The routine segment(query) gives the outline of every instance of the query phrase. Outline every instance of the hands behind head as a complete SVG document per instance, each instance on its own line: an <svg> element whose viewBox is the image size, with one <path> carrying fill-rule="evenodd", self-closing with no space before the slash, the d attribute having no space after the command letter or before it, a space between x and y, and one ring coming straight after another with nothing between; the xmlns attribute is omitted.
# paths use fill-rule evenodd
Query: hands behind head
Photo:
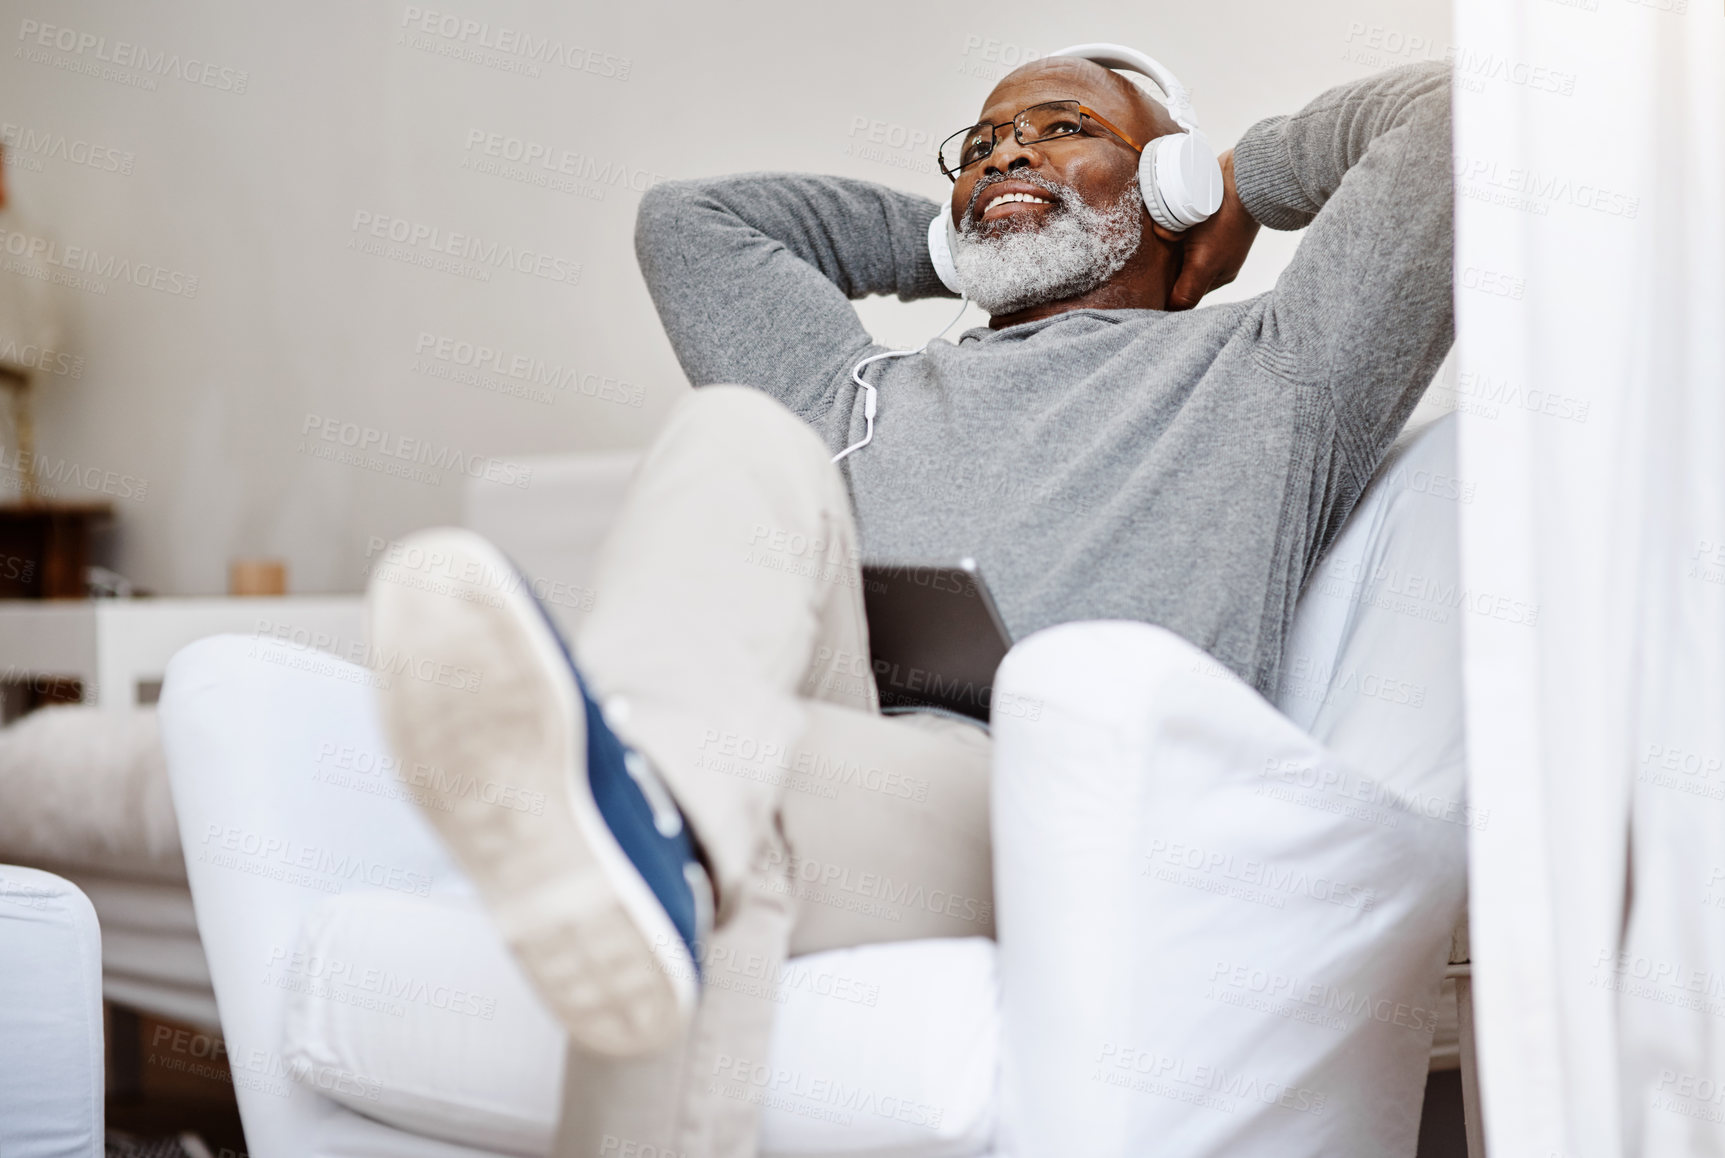
<svg viewBox="0 0 1725 1158"><path fill-rule="evenodd" d="M1207 293L1233 282L1244 263L1260 227L1240 201L1235 184L1233 149L1219 157L1225 188L1223 202L1216 215L1183 233L1183 254L1179 273L1168 299L1168 310L1191 310Z"/></svg>

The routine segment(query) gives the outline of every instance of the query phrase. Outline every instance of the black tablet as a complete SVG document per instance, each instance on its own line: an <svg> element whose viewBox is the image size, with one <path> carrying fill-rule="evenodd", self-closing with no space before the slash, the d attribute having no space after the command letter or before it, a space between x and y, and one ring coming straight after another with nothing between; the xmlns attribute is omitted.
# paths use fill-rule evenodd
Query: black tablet
<svg viewBox="0 0 1725 1158"><path fill-rule="evenodd" d="M883 710L929 707L941 708L988 722L994 673L1012 643L974 560L966 558L954 565L864 563L862 577L873 673Z"/></svg>

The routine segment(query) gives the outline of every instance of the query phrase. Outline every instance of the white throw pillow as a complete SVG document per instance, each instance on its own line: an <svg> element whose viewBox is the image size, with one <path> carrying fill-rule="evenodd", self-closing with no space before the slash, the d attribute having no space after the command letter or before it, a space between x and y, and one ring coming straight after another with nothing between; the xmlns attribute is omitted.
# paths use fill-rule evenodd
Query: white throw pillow
<svg viewBox="0 0 1725 1158"><path fill-rule="evenodd" d="M274 954L266 982L288 990L284 1054L295 1077L338 1103L403 1130L504 1153L534 1156L549 1153L565 1066L563 1033L538 1001L476 900L366 891L330 898L308 914L297 947ZM889 1158L966 1158L986 1152L992 1131L997 1032L993 944L981 938L864 947L799 957L786 966L769 1064L731 1076L760 1093L763 1156L866 1155Z"/></svg>
<svg viewBox="0 0 1725 1158"><path fill-rule="evenodd" d="M534 994L476 900L421 896L379 891L334 896L309 912L297 947L274 952L265 981L287 990L284 1056L295 1077L337 1103L404 1130L510 1154L541 1156L550 1151L562 1081L564 1035Z"/></svg>
<svg viewBox="0 0 1725 1158"><path fill-rule="evenodd" d="M999 1035L994 941L984 938L915 941L828 951L790 960L781 983L786 999L775 1022L771 1048L772 1073L752 1072L747 1078L763 1100L760 1149L763 1158L811 1158L828 1155L878 1158L969 1158L986 1152L992 1139Z"/></svg>

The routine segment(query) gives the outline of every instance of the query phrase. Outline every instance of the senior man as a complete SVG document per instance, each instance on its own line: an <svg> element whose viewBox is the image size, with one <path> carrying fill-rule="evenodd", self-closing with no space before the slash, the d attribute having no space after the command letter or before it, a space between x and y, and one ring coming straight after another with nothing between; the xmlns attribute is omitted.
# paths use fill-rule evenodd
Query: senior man
<svg viewBox="0 0 1725 1158"><path fill-rule="evenodd" d="M978 560L1014 639L1073 620L1132 619L1173 630L1264 694L1273 690L1295 600L1443 359L1452 339L1449 81L1443 67L1407 67L1329 91L1299 113L1258 122L1223 159L1224 201L1209 221L1177 233L1147 216L1137 176L1143 146L1177 129L1164 108L1120 75L1087 60L1055 56L1005 77L943 163L952 179L953 263L990 324L911 356L883 359L847 300L889 292L907 300L944 295L925 242L935 203L861 180L756 174L657 185L642 201L636 239L640 265L673 347L693 386L647 454L600 560L595 606L571 657L500 554L464 531L428 531L416 541L444 566L440 585L373 580L372 615L381 651L430 655L483 674L478 692L397 680L384 695L385 720L399 755L547 793L541 817L452 796L426 810L477 883L526 970L577 1042L598 1053L641 1057L622 1112L615 1077L594 1077L584 1109L680 1153L751 1154L754 1104L710 1081L715 1057L765 1057L775 972L787 954L874 941L992 932L987 734L971 723L925 714L883 715L868 670L858 559ZM1239 270L1259 225L1307 232L1274 291L1238 303L1190 309Z"/></svg>

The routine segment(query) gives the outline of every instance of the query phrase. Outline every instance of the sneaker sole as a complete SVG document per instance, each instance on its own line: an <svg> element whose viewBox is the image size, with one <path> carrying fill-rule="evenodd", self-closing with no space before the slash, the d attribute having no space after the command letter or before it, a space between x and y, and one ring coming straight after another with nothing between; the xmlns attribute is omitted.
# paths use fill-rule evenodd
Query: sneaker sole
<svg viewBox="0 0 1725 1158"><path fill-rule="evenodd" d="M497 927L539 992L574 1040L592 1052L632 1057L662 1046L687 1025L696 1003L695 967L681 936L599 812L586 773L585 707L579 688L538 607L508 559L479 536L454 528L417 533L406 542L440 567L390 580L385 569L371 583L368 604L374 660L390 676L378 694L395 757L413 766L445 769L447 777L430 776L420 807L480 891Z"/></svg>

